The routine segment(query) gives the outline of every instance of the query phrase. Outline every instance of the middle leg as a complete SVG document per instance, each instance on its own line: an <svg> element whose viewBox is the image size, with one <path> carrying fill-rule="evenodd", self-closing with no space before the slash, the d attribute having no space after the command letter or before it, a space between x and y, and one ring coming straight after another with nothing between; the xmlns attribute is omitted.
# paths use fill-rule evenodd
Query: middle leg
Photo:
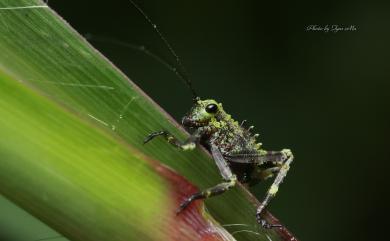
<svg viewBox="0 0 390 241"><path fill-rule="evenodd" d="M211 145L211 153L222 176L225 181L215 186L202 191L196 193L192 195L188 198L182 203L177 211L178 214L185 209L190 204L194 201L198 199L205 199L214 196L219 195L227 191L236 185L237 179L236 175L233 174L225 159L224 159L220 151L217 146Z"/></svg>

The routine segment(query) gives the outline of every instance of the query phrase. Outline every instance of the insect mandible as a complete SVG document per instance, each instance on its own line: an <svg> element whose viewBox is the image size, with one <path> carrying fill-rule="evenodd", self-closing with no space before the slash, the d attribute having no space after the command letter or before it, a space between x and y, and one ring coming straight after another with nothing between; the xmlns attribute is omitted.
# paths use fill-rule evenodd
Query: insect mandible
<svg viewBox="0 0 390 241"><path fill-rule="evenodd" d="M284 149L280 151L267 151L262 148L261 143L257 142L258 134L252 134L253 125L246 129L244 121L240 124L231 117L224 109L222 104L212 99L200 99L192 87L192 83L186 75L183 67L178 56L158 28L144 12L140 7L130 0L132 4L145 18L152 26L175 58L178 64L182 69L182 73L165 62L165 64L181 79L185 82L192 92L193 98L193 105L189 112L182 118L182 125L192 133L183 143L170 133L165 130L156 131L148 135L144 141L145 145L154 138L160 136L164 137L168 143L182 150L186 151L195 149L197 145L202 145L209 151L215 162L219 170L222 177L222 182L205 190L195 193L182 202L177 212L180 213L190 204L197 199L204 199L222 194L235 186L238 181L242 183L252 185L269 178L275 176L273 183L268 190L265 197L261 203L257 208L256 215L257 222L265 228L279 227L279 224L269 224L261 215L271 200L276 194L288 171L293 160L293 153L288 149Z"/></svg>

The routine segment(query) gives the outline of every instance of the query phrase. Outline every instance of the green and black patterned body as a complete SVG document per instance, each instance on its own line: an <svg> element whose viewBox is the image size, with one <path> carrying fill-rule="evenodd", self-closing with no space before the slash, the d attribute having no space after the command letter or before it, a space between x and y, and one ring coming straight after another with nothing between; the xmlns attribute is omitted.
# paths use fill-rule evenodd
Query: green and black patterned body
<svg viewBox="0 0 390 241"><path fill-rule="evenodd" d="M182 142L164 130L152 133L143 141L146 143L157 136L164 136L169 143L183 150L191 150L195 148L197 144L203 145L211 154L223 178L223 182L201 192L194 194L182 203L178 211L179 212L186 208L192 201L213 196L218 195L234 187L237 181L251 185L255 184L272 176L276 175L274 182L269 189L265 198L259 206L257 210L256 217L259 223L266 228L271 228L279 225L268 224L261 216L263 211L271 199L276 193L288 170L293 158L291 151L287 149L280 151L267 151L262 149L261 144L256 141L258 134L252 134L252 127L247 128L233 119L223 109L222 104L218 103L214 100L201 100L197 97L193 106L188 114L183 119L181 124L193 133L186 141Z"/></svg>
<svg viewBox="0 0 390 241"><path fill-rule="evenodd" d="M237 177L238 180L243 183L250 183L255 176L257 167L261 164L255 161L248 163L237 163L237 154L257 155L260 151L261 145L255 140L258 135L254 135L250 132L252 128L245 128L245 126L240 124L234 120L228 115L222 112L216 117L216 120L209 123L208 127L210 130L209 134L205 136L205 138L201 139L200 144L210 151L211 146L213 145L218 147L221 153L225 158L233 172Z"/></svg>

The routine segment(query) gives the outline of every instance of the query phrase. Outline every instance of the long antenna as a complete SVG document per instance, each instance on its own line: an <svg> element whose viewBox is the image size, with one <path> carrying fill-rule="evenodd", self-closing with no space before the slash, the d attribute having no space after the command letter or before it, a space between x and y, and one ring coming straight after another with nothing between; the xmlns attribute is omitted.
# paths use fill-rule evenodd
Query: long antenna
<svg viewBox="0 0 390 241"><path fill-rule="evenodd" d="M184 67L181 62L179 57L169 43L157 26L148 16L133 0L129 0L131 4L135 7L153 28L159 36L160 38L164 43L170 52L174 57L178 65L181 70L180 72L175 68L171 68L184 82L189 88L192 93L194 99L196 99L198 96L195 91Z"/></svg>
<svg viewBox="0 0 390 241"><path fill-rule="evenodd" d="M182 74L178 72L174 66L160 56L152 52L144 46L121 41L113 38L104 37L95 35L88 33L83 36L88 40L93 42L97 42L111 44L117 46L128 48L132 49L133 50L141 52L146 55L154 59L158 62L160 63L170 71L174 72L177 76L180 79L185 83L187 83L185 78Z"/></svg>

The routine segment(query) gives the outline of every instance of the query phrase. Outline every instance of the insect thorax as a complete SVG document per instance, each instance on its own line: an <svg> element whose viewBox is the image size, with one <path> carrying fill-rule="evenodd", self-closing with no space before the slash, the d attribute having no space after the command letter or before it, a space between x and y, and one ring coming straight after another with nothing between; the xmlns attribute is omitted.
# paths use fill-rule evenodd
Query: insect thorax
<svg viewBox="0 0 390 241"><path fill-rule="evenodd" d="M236 121L230 117L230 115L223 113L225 116L219 121L214 121L218 123L211 122L210 125L217 126L215 132L211 136L209 142L219 147L219 148L223 155L233 155L237 153L257 153L261 146L261 145L256 142L256 139L249 130L243 127Z"/></svg>

